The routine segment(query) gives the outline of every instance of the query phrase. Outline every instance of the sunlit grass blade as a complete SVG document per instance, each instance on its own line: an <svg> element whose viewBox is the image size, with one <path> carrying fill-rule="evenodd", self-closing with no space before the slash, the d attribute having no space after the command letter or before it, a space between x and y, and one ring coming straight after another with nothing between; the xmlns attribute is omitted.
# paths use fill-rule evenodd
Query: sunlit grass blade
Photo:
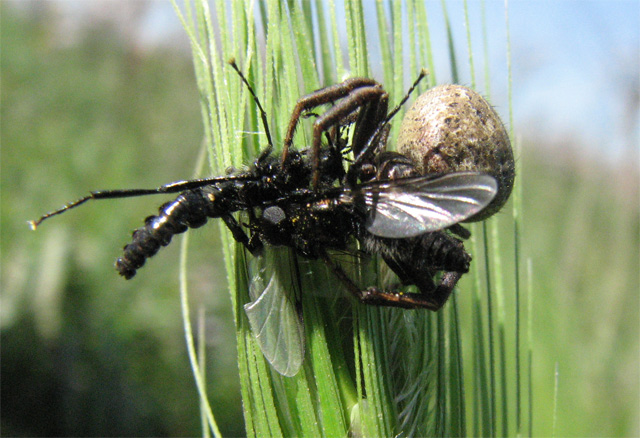
<svg viewBox="0 0 640 438"><path fill-rule="evenodd" d="M206 421L206 427L202 433L206 435L211 431L215 437L220 437L221 435L216 422L207 396L204 369L202 366L203 362L197 358L203 359L203 353L201 350L199 355L197 354L193 334L191 328L191 312L188 299L188 290L186 276L188 236L184 236L181 242L180 294L184 325L185 335L187 343L187 350L189 355L189 359L192 367L200 400L201 413Z"/></svg>

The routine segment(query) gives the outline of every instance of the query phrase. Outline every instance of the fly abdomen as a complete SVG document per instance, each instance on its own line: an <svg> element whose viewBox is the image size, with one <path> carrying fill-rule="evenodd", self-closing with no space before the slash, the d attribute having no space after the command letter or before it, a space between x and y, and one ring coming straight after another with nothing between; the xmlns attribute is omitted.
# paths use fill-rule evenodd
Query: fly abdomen
<svg viewBox="0 0 640 438"><path fill-rule="evenodd" d="M401 279L409 284L415 284L417 277L424 276L433 271L443 270L464 273L468 272L471 260L471 256L467 253L462 242L444 231L434 231L410 238L399 239L379 237L365 232L362 236L361 241L369 253L382 255L387 264L391 267Z"/></svg>
<svg viewBox="0 0 640 438"><path fill-rule="evenodd" d="M432 269L464 273L468 272L470 265L471 257L466 251L462 241L443 231L437 231L424 234L416 238L413 256L421 260L428 260Z"/></svg>
<svg viewBox="0 0 640 438"><path fill-rule="evenodd" d="M209 217L219 217L221 207L217 200L224 202L224 197L220 196L220 190L212 186L183 192L173 201L168 202L162 205L157 216L150 216L145 219L145 225L135 230L132 235L132 241L124 247L122 256L116 260L115 266L117 271L128 280L134 276L137 270L143 266L146 260L156 254L160 248L169 244L173 236L184 232L191 228L198 228L205 224Z"/></svg>

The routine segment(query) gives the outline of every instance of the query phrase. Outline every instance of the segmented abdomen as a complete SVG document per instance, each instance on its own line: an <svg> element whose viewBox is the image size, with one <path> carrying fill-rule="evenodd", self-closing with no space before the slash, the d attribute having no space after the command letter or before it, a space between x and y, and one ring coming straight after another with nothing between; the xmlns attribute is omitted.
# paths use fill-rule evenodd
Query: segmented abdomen
<svg viewBox="0 0 640 438"><path fill-rule="evenodd" d="M138 268L143 266L146 260L156 254L160 247L168 245L175 234L183 233L190 228L196 228L205 224L209 217L216 217L217 211L215 200L217 190L210 187L192 190L181 193L174 201L167 202L159 208L159 215L146 217L144 226L135 230L132 235L132 242L125 246L123 255L116 260L115 267L120 274L127 279L134 277Z"/></svg>
<svg viewBox="0 0 640 438"><path fill-rule="evenodd" d="M382 255L388 263L393 264L406 270L410 269L416 272L451 271L466 273L469 269L471 257L465 250L462 242L444 231L436 231L410 238L398 239L384 238L366 233L363 242L368 252Z"/></svg>
<svg viewBox="0 0 640 438"><path fill-rule="evenodd" d="M469 270L471 260L471 256L467 253L461 241L443 231L437 231L424 234L416 239L416 246L414 250L414 257L419 258L425 258L429 260L429 264L432 269L465 273Z"/></svg>

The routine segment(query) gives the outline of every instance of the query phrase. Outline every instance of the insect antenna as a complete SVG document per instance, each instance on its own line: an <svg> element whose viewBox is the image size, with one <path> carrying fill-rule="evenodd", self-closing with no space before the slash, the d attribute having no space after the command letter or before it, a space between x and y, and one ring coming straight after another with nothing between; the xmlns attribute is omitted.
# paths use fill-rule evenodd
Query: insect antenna
<svg viewBox="0 0 640 438"><path fill-rule="evenodd" d="M47 213L36 220L27 221L33 231L45 220L49 218L63 213L69 210L79 206L90 200L128 198L150 195L176 193L194 189L214 184L232 181L244 181L255 180L256 176L246 175L237 175L239 176L216 177L174 182L152 189L122 189L93 191L88 195L75 201L71 202L56 210Z"/></svg>
<svg viewBox="0 0 640 438"><path fill-rule="evenodd" d="M389 124L390 120L394 117L406 102L421 80L428 75L428 71L424 68L421 70L419 75L400 102L390 111L386 117L376 128L354 161L350 171L354 173L355 169L360 169L365 161L370 158L371 154L375 153L375 146L378 142L382 133Z"/></svg>
<svg viewBox="0 0 640 438"><path fill-rule="evenodd" d="M397 113L406 102L421 80L428 75L428 71L424 68L422 68L420 73L418 77L414 82L398 105L391 111L388 114L381 126L382 127L388 123Z"/></svg>
<svg viewBox="0 0 640 438"><path fill-rule="evenodd" d="M255 102L259 109L262 121L264 127L268 142L268 146L260 155L259 160L263 159L270 154L273 148L273 141L270 132L266 112L260 102L252 87L244 75L240 70L235 61L235 58L231 58L228 63L237 73L243 82L247 87Z"/></svg>

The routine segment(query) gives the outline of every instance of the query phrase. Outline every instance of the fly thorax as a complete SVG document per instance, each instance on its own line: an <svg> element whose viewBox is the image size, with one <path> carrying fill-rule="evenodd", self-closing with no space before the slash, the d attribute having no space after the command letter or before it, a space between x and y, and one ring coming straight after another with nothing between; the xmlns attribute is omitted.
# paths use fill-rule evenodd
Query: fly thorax
<svg viewBox="0 0 640 438"><path fill-rule="evenodd" d="M419 174L415 166L410 159L405 156L395 152L384 152L379 154L376 158L377 175L376 176L378 180L392 180L411 177L419 175Z"/></svg>

